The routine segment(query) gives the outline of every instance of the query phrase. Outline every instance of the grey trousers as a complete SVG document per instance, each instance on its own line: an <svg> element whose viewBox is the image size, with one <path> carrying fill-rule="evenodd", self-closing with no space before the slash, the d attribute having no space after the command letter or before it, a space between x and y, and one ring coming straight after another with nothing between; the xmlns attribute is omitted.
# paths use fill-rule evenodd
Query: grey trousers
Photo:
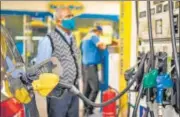
<svg viewBox="0 0 180 117"><path fill-rule="evenodd" d="M98 94L99 89L99 85L98 74L97 65L93 65L87 66L83 65L83 83L84 89L83 87L84 91L83 92L86 97L92 101L95 102L96 98ZM91 112L92 110L93 112L93 107L89 105L87 105L84 101L84 103L86 110Z"/></svg>
<svg viewBox="0 0 180 117"><path fill-rule="evenodd" d="M47 99L47 107L48 117L79 117L79 100L78 96L75 95L70 92L65 92L65 93L60 99L49 97Z"/></svg>

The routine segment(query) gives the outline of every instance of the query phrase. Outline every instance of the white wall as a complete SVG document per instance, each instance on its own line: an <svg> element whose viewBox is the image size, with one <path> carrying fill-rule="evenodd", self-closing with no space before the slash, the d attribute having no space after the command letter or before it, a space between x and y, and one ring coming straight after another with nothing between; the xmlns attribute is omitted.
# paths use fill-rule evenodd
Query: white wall
<svg viewBox="0 0 180 117"><path fill-rule="evenodd" d="M85 13L94 14L102 14L115 15L119 15L119 2L115 1L79 1L82 2L84 4L85 8ZM1 9L12 10L18 10L35 11L46 11L48 10L48 6L47 5L49 1L1 1Z"/></svg>
<svg viewBox="0 0 180 117"><path fill-rule="evenodd" d="M171 56L172 52L172 47L170 39L171 35L170 30L169 13L169 11L165 11L167 12L156 13L153 15L152 16L152 23L153 37L155 41L154 42L155 52L162 51L166 51L168 54L168 56ZM139 35L141 39L148 39L148 29L147 18L147 14L146 17L142 18L139 19ZM156 25L155 21L159 19L162 19L162 34L156 34ZM139 12L146 11L147 9L147 2L145 1L141 1L139 5ZM143 43L142 41L142 44L139 49L141 50L145 49L145 52L149 51L149 43L147 42ZM178 9L174 9L174 14L178 14L179 10ZM164 39L163 38L168 40L166 41L156 41L156 39ZM156 5L152 4L154 2L151 2L151 7L156 9ZM160 4L164 5L163 6L169 2L167 1L164 2ZM179 41L177 41L177 46L179 49ZM179 34L176 34L176 37L179 37Z"/></svg>
<svg viewBox="0 0 180 117"><path fill-rule="evenodd" d="M47 11L47 7L48 9L47 4L49 2L45 1L1 1L1 9L4 10L4 9L7 10L18 10L33 11Z"/></svg>
<svg viewBox="0 0 180 117"><path fill-rule="evenodd" d="M153 38L170 38L171 36L170 32L169 11L165 11L167 12L156 13L153 15L152 16L152 26L153 34ZM142 18L139 18L139 34L142 39L148 39L148 26L147 19L147 15L146 13L146 17ZM162 34L156 34L156 25L155 21L160 19L162 19ZM139 3L139 12L146 11L147 11L147 3L146 1L142 1L140 2ZM155 10L157 5L154 5L152 1L151 3L151 8L155 8ZM174 12L174 14L179 14L179 9L175 9ZM160 4L164 5L163 6L167 4L169 2L167 1L164 2ZM179 37L179 34L177 34L177 37Z"/></svg>
<svg viewBox="0 0 180 117"><path fill-rule="evenodd" d="M82 3L84 4L85 8L85 13L94 14L102 14L115 15L119 15L120 9L120 5L118 1L111 1L113 2L105 1L83 1Z"/></svg>

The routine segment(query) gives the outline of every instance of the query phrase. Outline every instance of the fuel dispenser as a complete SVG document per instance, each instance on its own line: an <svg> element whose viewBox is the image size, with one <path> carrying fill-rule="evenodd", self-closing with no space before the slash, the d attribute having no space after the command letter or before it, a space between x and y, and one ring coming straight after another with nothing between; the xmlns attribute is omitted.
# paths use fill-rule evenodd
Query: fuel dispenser
<svg viewBox="0 0 180 117"><path fill-rule="evenodd" d="M173 1L171 0L169 0L169 15L170 19L171 35L171 40L172 44L173 56L174 60L175 68L177 74L176 85L177 92L176 97L176 104L177 102L176 106L176 110L180 111L180 63L178 58L177 47L176 43L175 30L173 16Z"/></svg>
<svg viewBox="0 0 180 117"><path fill-rule="evenodd" d="M175 82L179 81L178 80L177 71L174 69L175 65L174 56L173 59L171 61L171 66L173 69L170 74L171 74L171 77L174 82L175 83L176 83L174 86L173 85L173 89L171 93L171 97L169 97L171 101L171 103L175 109L177 113L180 113L180 109L178 108L177 95L177 94L179 90L177 88L178 83ZM178 54L178 61L180 61L180 51Z"/></svg>

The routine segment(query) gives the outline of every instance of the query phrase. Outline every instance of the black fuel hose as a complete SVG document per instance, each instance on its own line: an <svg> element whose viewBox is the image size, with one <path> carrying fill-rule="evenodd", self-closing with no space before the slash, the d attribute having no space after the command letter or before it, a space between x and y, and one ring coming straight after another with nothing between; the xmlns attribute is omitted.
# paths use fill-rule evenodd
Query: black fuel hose
<svg viewBox="0 0 180 117"><path fill-rule="evenodd" d="M103 103L98 104L93 102L86 97L73 85L68 84L66 83L60 82L58 86L64 88L69 89L69 91L73 93L78 96L78 97L84 101L89 105L93 106L94 107L101 107L106 106L112 103L113 102L114 102L126 93L134 83L136 80L136 78L134 78L124 90L115 97L114 98Z"/></svg>
<svg viewBox="0 0 180 117"><path fill-rule="evenodd" d="M101 107L106 106L116 101L117 100L127 92L134 83L136 80L136 78L134 78L124 90L115 97L114 98L103 103L99 103L99 104L93 102L86 97L73 85L72 85L65 83L61 82L57 85L63 88L69 89L69 91L73 93L78 96L78 97L84 101L89 105L93 106L94 107Z"/></svg>
<svg viewBox="0 0 180 117"><path fill-rule="evenodd" d="M143 87L143 83L142 81L140 86L138 95L136 99L135 108L134 108L132 117L137 117L137 112L140 101L141 97L143 93L144 88Z"/></svg>
<svg viewBox="0 0 180 117"><path fill-rule="evenodd" d="M134 108L132 117L137 117L138 105L139 107L140 100L143 94L144 89L143 84L143 80L142 80L139 90L138 97L137 95L135 106ZM149 112L150 114L151 115L149 116L154 117L154 112L150 110L149 106L147 110L149 110L145 112L148 113L145 115L148 115ZM148 65L147 67L149 70L150 66L150 62L148 62Z"/></svg>
<svg viewBox="0 0 180 117"><path fill-rule="evenodd" d="M149 40L150 46L149 44L150 48L150 59L151 65L150 63L151 67L149 68L154 69L155 67L154 52L153 36L152 31L152 25L151 10L151 1L147 1L147 13L148 27L148 32ZM151 93L151 88L148 88L147 91L147 98L148 108L150 109L150 112L152 116L151 117L155 116L154 115L153 111L151 111L151 108L149 108L149 104L151 100L150 96L151 98L150 91Z"/></svg>
<svg viewBox="0 0 180 117"><path fill-rule="evenodd" d="M127 92L134 83L136 80L136 78L134 78L126 88L120 93L115 97L114 98L103 103L98 104L93 102L87 98L81 93L76 94L84 101L89 105L90 105L94 107L101 107L106 106L116 101L117 100Z"/></svg>
<svg viewBox="0 0 180 117"><path fill-rule="evenodd" d="M151 109L150 111L149 109L150 117L155 117L154 113ZM147 114L147 116L148 116L148 115Z"/></svg>
<svg viewBox="0 0 180 117"><path fill-rule="evenodd" d="M177 107L180 111L180 71L179 64L180 64L178 60L177 50L176 41L174 26L173 10L173 1L171 0L169 0L168 4L169 2L169 14L170 20L171 34L171 38L172 46L173 54L175 62L175 67L177 74L177 83L176 81L177 85L176 84L177 91L177 99L176 97L177 101Z"/></svg>
<svg viewBox="0 0 180 117"><path fill-rule="evenodd" d="M151 18L152 20L151 15L151 10L150 1L147 1L147 11L148 25L149 40L149 42L150 46L149 44L150 48L150 55L151 67L152 69L155 68L154 52L154 48L153 44L154 46L153 41L152 26L152 22Z"/></svg>
<svg viewBox="0 0 180 117"><path fill-rule="evenodd" d="M73 93L78 96L78 97L84 101L89 105L93 106L94 107L101 107L106 106L116 101L117 100L127 92L137 79L138 78L140 73L141 73L141 69L143 66L146 59L147 55L145 54L142 59L141 64L140 62L139 68L137 72L134 76L134 77L127 87L120 93L115 97L110 100L107 101L103 103L99 103L99 104L93 102L87 98L73 85L68 84L66 83L60 82L58 86L60 86L60 87L69 89L69 91Z"/></svg>

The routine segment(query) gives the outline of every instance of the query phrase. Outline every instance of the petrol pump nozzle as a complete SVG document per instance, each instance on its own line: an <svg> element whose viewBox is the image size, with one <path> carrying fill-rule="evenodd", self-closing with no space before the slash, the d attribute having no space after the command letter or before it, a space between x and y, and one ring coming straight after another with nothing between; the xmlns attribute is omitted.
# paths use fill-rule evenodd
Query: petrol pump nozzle
<svg viewBox="0 0 180 117"><path fill-rule="evenodd" d="M135 68L130 69L126 70L124 74L126 82L127 81L128 81L133 77L135 70Z"/></svg>
<svg viewBox="0 0 180 117"><path fill-rule="evenodd" d="M163 96L161 95L163 95L162 91L165 89L170 88L172 88L174 83L173 82L169 75L170 74L165 74L161 75L158 75L156 79L157 87L156 85L157 91L157 98L156 99L157 103L161 103L162 105Z"/></svg>
<svg viewBox="0 0 180 117"><path fill-rule="evenodd" d="M59 79L59 75L57 75L49 73L45 73L41 74L38 78L34 79L33 80L31 89L33 89L33 91L37 91L40 95L50 97L54 97L49 95L53 90L54 89L59 87L60 88L63 90L67 89L68 90L72 92L87 103L87 104L91 105L95 107L102 107L108 105L113 102L117 100L127 92L137 79L146 59L146 57L148 56L144 55L142 60L136 73L134 76L134 77L127 87L120 93L115 97L113 99L109 100L108 101L103 103L97 104L88 99L81 93L80 92L74 85L63 82ZM39 65L38 65L33 69L41 68L41 64L42 65L47 63L47 61L45 61ZM60 98L61 96L60 94L60 97L56 97L56 98ZM36 73L35 69L34 72L35 73Z"/></svg>
<svg viewBox="0 0 180 117"><path fill-rule="evenodd" d="M134 66L129 69L125 71L124 76L125 76L125 80L128 81L133 77L134 74L135 76L135 69L141 61L140 59Z"/></svg>
<svg viewBox="0 0 180 117"><path fill-rule="evenodd" d="M40 95L46 97L44 96L48 96L49 93L56 87L60 80L59 76L56 75L51 73L43 73L42 75L41 73L38 79L33 81L32 83L32 87L34 91L37 91Z"/></svg>
<svg viewBox="0 0 180 117"><path fill-rule="evenodd" d="M148 73L144 75L144 77L143 84L144 88L151 88L156 87L156 79L158 75L158 70L156 69L151 70L149 73Z"/></svg>

